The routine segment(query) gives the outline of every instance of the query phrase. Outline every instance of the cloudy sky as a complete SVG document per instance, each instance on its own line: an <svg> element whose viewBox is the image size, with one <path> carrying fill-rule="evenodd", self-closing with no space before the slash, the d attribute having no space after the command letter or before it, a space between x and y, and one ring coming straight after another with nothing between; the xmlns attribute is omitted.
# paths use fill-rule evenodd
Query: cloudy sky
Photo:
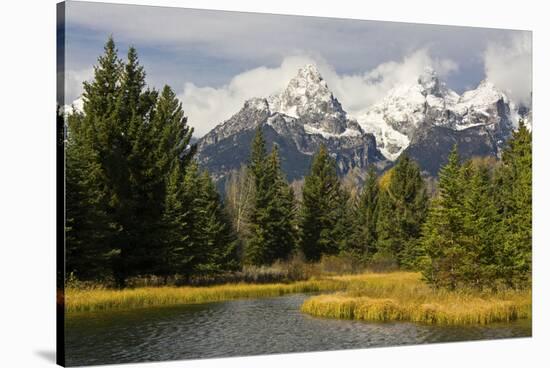
<svg viewBox="0 0 550 368"><path fill-rule="evenodd" d="M359 114L382 97L388 90L397 84L413 81L426 66L432 66L448 85L459 93L476 86L482 80L487 78L504 91L517 103L530 103L532 68L531 32L525 31L443 26L312 17L290 16L82 2L70 1L66 8L66 102L70 103L82 93L82 82L93 77L93 67L108 36L112 34L122 56L130 45L134 45L147 72L147 83L157 89L168 83L177 93L198 137L240 109L245 100L252 97L266 97L283 89L300 67L308 63L316 64L333 92L351 116Z"/></svg>

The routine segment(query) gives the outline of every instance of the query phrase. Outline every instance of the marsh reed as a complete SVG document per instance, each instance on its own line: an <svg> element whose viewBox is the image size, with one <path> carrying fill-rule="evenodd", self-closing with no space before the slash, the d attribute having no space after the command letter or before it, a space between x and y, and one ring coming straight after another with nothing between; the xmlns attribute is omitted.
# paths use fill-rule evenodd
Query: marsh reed
<svg viewBox="0 0 550 368"><path fill-rule="evenodd" d="M341 280L360 280L364 282L350 282L345 292L314 296L307 299L301 307L302 312L320 317L374 321L405 321L444 325L485 324L496 322L504 322L531 317L531 292L510 290L497 292L482 292L471 290L445 291L432 289L423 282L419 274L414 273L394 272L396 273L363 275L335 278Z"/></svg>

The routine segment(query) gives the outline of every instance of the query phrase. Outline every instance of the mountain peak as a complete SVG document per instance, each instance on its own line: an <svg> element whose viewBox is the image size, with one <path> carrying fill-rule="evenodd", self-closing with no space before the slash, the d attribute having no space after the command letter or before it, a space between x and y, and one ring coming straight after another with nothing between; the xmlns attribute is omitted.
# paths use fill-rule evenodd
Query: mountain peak
<svg viewBox="0 0 550 368"><path fill-rule="evenodd" d="M426 66L423 71L418 78L418 84L420 84L425 92L422 94L428 95L428 94L440 97L442 96L446 87L440 80L438 75L436 71L430 66Z"/></svg>
<svg viewBox="0 0 550 368"><path fill-rule="evenodd" d="M502 100L507 103L509 102L507 96L492 83L487 79L483 79L475 89L466 92L460 97L460 101L461 105L466 106L490 106L497 102L497 101Z"/></svg>
<svg viewBox="0 0 550 368"><path fill-rule="evenodd" d="M420 74L418 78L418 82L423 85L437 82L439 80L437 72L430 66L426 66Z"/></svg>
<svg viewBox="0 0 550 368"><path fill-rule="evenodd" d="M288 84L286 89L283 93L290 97L299 97L304 96L308 99L319 98L329 99L332 95L325 80L323 78L317 67L313 64L307 64L299 69L296 76L291 79Z"/></svg>
<svg viewBox="0 0 550 368"><path fill-rule="evenodd" d="M324 81L316 65L312 64L306 64L298 70L297 76L294 78L298 78L305 79L307 82L312 83L319 83L323 81Z"/></svg>
<svg viewBox="0 0 550 368"><path fill-rule="evenodd" d="M299 69L295 77L290 80L286 88L281 94L272 96L269 99L270 108L274 112L279 112L296 118L301 117L314 115L318 118L322 115L344 116L345 114L340 104L329 89L327 84L314 64L307 64Z"/></svg>
<svg viewBox="0 0 550 368"><path fill-rule="evenodd" d="M476 88L477 89L491 89L498 90L498 89L491 81L486 78L481 81Z"/></svg>
<svg viewBox="0 0 550 368"><path fill-rule="evenodd" d="M312 125L317 128L321 128L330 133L339 134L345 130L346 113L342 108L341 104L333 95L328 86L315 65L311 64L307 64L299 69L296 76L291 79L286 88L281 94L272 96L268 100L271 111L280 113L295 118L300 119L303 123Z"/></svg>

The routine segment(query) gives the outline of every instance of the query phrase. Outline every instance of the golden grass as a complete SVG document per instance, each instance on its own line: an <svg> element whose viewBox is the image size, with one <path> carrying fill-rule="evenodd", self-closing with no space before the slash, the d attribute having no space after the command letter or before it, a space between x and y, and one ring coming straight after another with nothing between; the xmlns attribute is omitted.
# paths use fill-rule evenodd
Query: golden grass
<svg viewBox="0 0 550 368"><path fill-rule="evenodd" d="M387 274L371 274L334 278L350 282L347 291L329 295L319 295L307 299L301 307L302 312L321 317L375 321L405 321L449 325L482 324L509 321L525 318L531 318L531 291L510 291L495 293L485 293L470 291L434 291L422 282L419 274L413 273L396 272Z"/></svg>
<svg viewBox="0 0 550 368"><path fill-rule="evenodd" d="M286 284L281 283L269 284L248 284L244 283L205 287L143 287L132 289L116 290L99 288L86 290L71 288L66 289L65 296L65 308L68 313L75 312L117 309L128 309L144 307L185 304L213 302L245 298L268 297L279 296L292 293L298 293L341 290L345 288L345 281L327 279L317 280L313 279L308 281L303 281Z"/></svg>
<svg viewBox="0 0 550 368"><path fill-rule="evenodd" d="M337 292L331 294L314 296L307 299L301 307L302 311L314 316L372 321L406 321L436 324L458 325L465 324L485 324L531 317L531 291L510 291L495 293L484 293L469 291L434 291L421 280L420 274L407 272L394 272L390 273L366 273L357 275L334 276L290 283L256 284L243 283L204 287L147 287L119 290L97 288L85 290L67 287L65 295L65 308L68 313L79 312L175 305L214 302L246 298L272 297L295 293L320 292Z"/></svg>

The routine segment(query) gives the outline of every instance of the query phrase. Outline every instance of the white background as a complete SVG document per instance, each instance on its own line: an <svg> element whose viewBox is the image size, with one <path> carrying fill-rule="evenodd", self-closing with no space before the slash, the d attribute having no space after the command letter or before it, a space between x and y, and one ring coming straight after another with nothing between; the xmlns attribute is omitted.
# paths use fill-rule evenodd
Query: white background
<svg viewBox="0 0 550 368"><path fill-rule="evenodd" d="M19 1L2 1L0 15L0 220L0 367L53 367L55 352L55 47L55 0ZM214 1L150 0L131 3L202 8L414 22L533 30L534 54L534 211L534 303L533 338L469 343L459 343L321 353L313 353L131 365L125 367L307 367L371 366L444 367L529 367L548 366L550 339L549 316L549 239L545 228L549 221L545 216L549 209L548 197L549 121L546 113L550 110L549 47L550 22L544 1L464 0L448 2L440 0L331 1L299 2L295 0L273 0L268 2L248 0Z"/></svg>

